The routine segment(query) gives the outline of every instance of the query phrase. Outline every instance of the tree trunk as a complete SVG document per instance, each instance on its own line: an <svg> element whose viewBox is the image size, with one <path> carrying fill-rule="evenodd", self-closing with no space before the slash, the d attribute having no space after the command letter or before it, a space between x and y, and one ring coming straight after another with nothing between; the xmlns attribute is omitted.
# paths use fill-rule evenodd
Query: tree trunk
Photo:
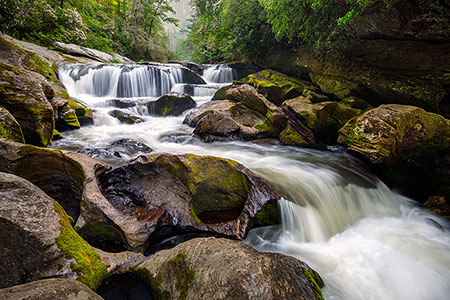
<svg viewBox="0 0 450 300"><path fill-rule="evenodd" d="M60 7L63 8L64 0L60 0Z"/></svg>

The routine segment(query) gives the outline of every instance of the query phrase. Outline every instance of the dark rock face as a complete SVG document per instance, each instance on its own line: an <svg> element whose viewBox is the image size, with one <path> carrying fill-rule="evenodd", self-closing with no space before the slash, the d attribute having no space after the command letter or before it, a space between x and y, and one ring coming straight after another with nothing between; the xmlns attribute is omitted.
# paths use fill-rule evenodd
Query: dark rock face
<svg viewBox="0 0 450 300"><path fill-rule="evenodd" d="M433 193L439 194L439 190L448 191L450 171L450 121L439 115L425 111L417 107L391 104L382 106L368 111L359 117L351 120L340 131L339 142L348 146L349 150L363 157L381 170L381 174L387 182L404 189L421 200Z"/></svg>
<svg viewBox="0 0 450 300"><path fill-rule="evenodd" d="M163 116L176 116L180 115L185 111L192 108L196 107L196 103L190 96L183 94L176 93L172 93L161 97L156 101L147 103L149 113L158 115Z"/></svg>
<svg viewBox="0 0 450 300"><path fill-rule="evenodd" d="M303 262L283 255L270 253L260 253L240 242L225 239L207 238L197 238L181 244L172 249L161 251L151 256L134 270L147 282L152 282L152 290L154 298L159 299L163 297L171 299L306 299L310 300L323 299L320 288L324 285L318 274Z"/></svg>
<svg viewBox="0 0 450 300"><path fill-rule="evenodd" d="M47 300L51 299L56 300L102 300L102 298L81 282L71 279L64 279L60 278L58 279L48 279L36 281L29 283L8 288L0 289L0 298L4 300L17 300L22 299L43 300Z"/></svg>
<svg viewBox="0 0 450 300"><path fill-rule="evenodd" d="M265 222L269 224L278 222L278 216L275 200L279 198L278 193L267 183L242 166L230 160L212 157L200 157L193 155L175 155L163 154L154 156L142 157L132 164L105 172L99 176L102 192L115 209L123 214L127 221L126 227L119 223L130 245L135 247L143 245L153 232L158 228L165 227L167 231L158 234L168 235L172 232L182 232L199 231L210 232L240 239L244 237L250 228L249 224L256 226ZM267 218L253 219L265 206ZM118 219L114 222L124 222Z"/></svg>
<svg viewBox="0 0 450 300"><path fill-rule="evenodd" d="M100 160L114 162L121 159L128 157L135 157L139 154L144 154L149 153L153 151L150 147L140 142L127 139L122 139L111 143L110 147L100 148L85 148L79 151L78 152Z"/></svg>
<svg viewBox="0 0 450 300"><path fill-rule="evenodd" d="M14 118L9 112L9 111L4 108L0 106L0 137L2 137L12 141L17 142L24 143L24 139L22 131L20 126Z"/></svg>

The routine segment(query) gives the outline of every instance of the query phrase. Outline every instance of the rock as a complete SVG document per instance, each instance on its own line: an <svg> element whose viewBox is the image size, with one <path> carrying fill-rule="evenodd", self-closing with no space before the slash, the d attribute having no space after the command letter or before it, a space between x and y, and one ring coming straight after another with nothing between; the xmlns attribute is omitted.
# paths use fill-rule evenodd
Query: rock
<svg viewBox="0 0 450 300"><path fill-rule="evenodd" d="M305 89L302 94L302 95L312 103L317 103L329 101L331 100L328 97L317 92L309 89Z"/></svg>
<svg viewBox="0 0 450 300"><path fill-rule="evenodd" d="M278 138L279 134L284 130L287 124L287 118L283 110L267 100L264 96L260 95L254 88L245 84L243 85L233 86L226 91L225 96L228 100L219 100L206 103L188 113L183 123L195 128L194 133L206 141L225 140L252 140L258 138Z"/></svg>
<svg viewBox="0 0 450 300"><path fill-rule="evenodd" d="M37 281L8 288L0 289L0 298L4 300L46 300L50 299L57 300L102 300L102 298L82 283L71 279L56 278L52 279L46 279Z"/></svg>
<svg viewBox="0 0 450 300"><path fill-rule="evenodd" d="M382 178L392 185L401 188L410 195L422 199L441 189L448 189L450 185L448 178L450 178L450 121L439 115L425 111L417 107L391 104L372 109L357 118L351 120L340 130L338 142L347 146L349 150L363 157L377 168Z"/></svg>
<svg viewBox="0 0 450 300"><path fill-rule="evenodd" d="M74 99L70 99L69 98L68 103L71 108L75 110L76 115L81 126L94 124L93 123L93 121L92 110L88 108L83 104L81 102Z"/></svg>
<svg viewBox="0 0 450 300"><path fill-rule="evenodd" d="M16 68L0 63L0 105L7 109L14 117L17 121L22 129L25 140L25 142L41 146L45 146L50 143L53 135L54 123L54 113L53 108L47 97L46 91L51 89L43 76L39 74L22 69L20 70Z"/></svg>
<svg viewBox="0 0 450 300"><path fill-rule="evenodd" d="M246 83L256 88L259 93L263 95L271 102L278 106L285 100L301 96L304 90L306 84L297 79L293 78L272 70L264 70L255 74L251 74L245 79L241 82Z"/></svg>
<svg viewBox="0 0 450 300"><path fill-rule="evenodd" d="M231 85L227 86L225 86L218 89L213 96L211 100L226 100L226 92L233 86Z"/></svg>
<svg viewBox="0 0 450 300"><path fill-rule="evenodd" d="M77 45L73 44L67 44L59 42L55 42L54 47L58 50L71 55L78 56L86 57L100 62L113 63L133 63L133 61L117 54L112 54L104 52L98 50Z"/></svg>
<svg viewBox="0 0 450 300"><path fill-rule="evenodd" d="M117 119L122 123L127 124L133 124L140 123L144 122L144 118L143 120L142 118L120 110L112 110L114 111L109 112L109 114Z"/></svg>
<svg viewBox="0 0 450 300"><path fill-rule="evenodd" d="M264 68L259 64L255 62L252 62L248 61L246 62L233 62L228 64L228 66L235 70L237 73L238 80L247 77L248 75L256 73L262 71Z"/></svg>
<svg viewBox="0 0 450 300"><path fill-rule="evenodd" d="M2 137L15 142L25 143L22 131L20 126L14 118L9 112L9 111L4 108L0 105L0 137Z"/></svg>
<svg viewBox="0 0 450 300"><path fill-rule="evenodd" d="M150 285L154 299L166 298L171 299L311 299L323 299L321 291L323 283L319 275L304 263L291 257L272 253L260 253L241 242L224 239L208 238L197 238L181 244L172 249L161 251L151 256L134 270Z"/></svg>
<svg viewBox="0 0 450 300"><path fill-rule="evenodd" d="M445 198L447 197L443 196L433 196L428 198L426 202L424 203L423 208L431 212L440 216L449 221L450 221L450 201Z"/></svg>
<svg viewBox="0 0 450 300"><path fill-rule="evenodd" d="M150 113L163 116L176 116L180 115L185 111L192 108L196 107L196 102L189 96L185 94L174 93L170 93L161 97L157 100L153 102L148 102L147 106Z"/></svg>
<svg viewBox="0 0 450 300"><path fill-rule="evenodd" d="M187 68L181 68L182 72L183 79L183 83L190 84L198 84L202 85L206 84L206 83L200 75L192 71Z"/></svg>
<svg viewBox="0 0 450 300"><path fill-rule="evenodd" d="M279 70L284 73L300 78L311 79L314 84L320 87L322 92L337 98L358 97L363 99L373 106L378 106L382 104L400 104L417 106L435 112L450 116L449 93L450 76L444 66L450 64L449 43L431 43L422 41L406 40L394 40L376 39L374 40L364 40L356 45L351 45L344 50L337 54L321 55L316 54L312 48L307 46L299 46L296 50L280 51L268 59L268 66Z"/></svg>
<svg viewBox="0 0 450 300"><path fill-rule="evenodd" d="M127 108L134 107L136 106L136 102L131 100L121 99L115 99L111 100L107 100L107 104L110 106L116 107L119 108Z"/></svg>
<svg viewBox="0 0 450 300"><path fill-rule="evenodd" d="M127 139L122 139L112 143L109 147L101 148L85 148L79 151L78 152L89 156L93 158L112 163L119 161L123 161L126 157L135 158L141 154L145 154L149 153L153 151L150 147L140 142Z"/></svg>
<svg viewBox="0 0 450 300"><path fill-rule="evenodd" d="M175 64L179 64L185 67L201 76L203 74L203 70L206 68L203 65L191 62L180 61L174 60L172 60L167 63Z"/></svg>
<svg viewBox="0 0 450 300"><path fill-rule="evenodd" d="M300 96L300 97L288 100L282 105L295 114L297 118L311 130L314 134L316 141L326 144L335 144L338 137L338 130L354 117L362 113L362 111L357 109L352 108L334 101L329 101L312 104L307 98Z"/></svg>
<svg viewBox="0 0 450 300"><path fill-rule="evenodd" d="M268 183L234 161L213 157L201 157L193 155L180 155L161 154L139 158L132 164L105 172L99 175L98 179L103 194L117 211L124 216L113 221L124 233L130 246L134 248L141 248L146 242L150 244L174 233L203 231L239 239L244 238L248 230L257 225L278 223L278 211L275 202L280 196Z"/></svg>
<svg viewBox="0 0 450 300"><path fill-rule="evenodd" d="M352 96L353 97L348 97L343 99L340 103L341 104L355 109L366 110L373 108L373 107L364 100L360 98Z"/></svg>
<svg viewBox="0 0 450 300"><path fill-rule="evenodd" d="M55 129L54 128L53 135L53 141L58 140L64 139L63 138L63 137L60 132L59 132Z"/></svg>
<svg viewBox="0 0 450 300"><path fill-rule="evenodd" d="M0 254L2 262L0 266L0 287L7 287L57 275L76 278L90 287L95 289L103 278L108 274L108 266L103 263L96 251L77 235L70 224L70 219L59 204L38 188L26 180L12 174L0 173L0 223L0 238L2 249Z"/></svg>

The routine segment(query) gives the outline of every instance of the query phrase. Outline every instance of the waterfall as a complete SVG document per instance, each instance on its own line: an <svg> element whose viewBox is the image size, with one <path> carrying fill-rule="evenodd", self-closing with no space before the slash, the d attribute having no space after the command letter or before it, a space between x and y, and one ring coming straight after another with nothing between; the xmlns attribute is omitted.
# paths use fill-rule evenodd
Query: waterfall
<svg viewBox="0 0 450 300"><path fill-rule="evenodd" d="M204 72L203 76L207 82L214 83L229 83L237 79L237 71L233 69L226 65L221 64L223 65L213 65L208 67Z"/></svg>
<svg viewBox="0 0 450 300"><path fill-rule="evenodd" d="M240 142L205 143L191 137L192 129L182 124L184 116L172 117L160 117L149 115L146 111L146 97L156 97L171 91L187 93L199 104L210 100L215 90L236 78L236 72L224 65L210 66L204 72L203 78L207 84L187 83L181 67L172 65L150 64L134 64L128 65L99 64L95 65L62 65L59 70L59 76L71 96L78 98L95 108L93 125L72 131L64 132L64 139L55 141L52 147L65 149L96 148L108 147L111 143L123 138L130 138L148 145L157 153L161 153L211 155L232 159L246 166L273 184L284 197L279 203L282 221L280 225L255 229L250 232L245 242L259 251L282 253L305 261L321 275L325 283L323 291L326 300L396 300L400 299L417 300L448 300L450 293L450 229L448 223L418 208L415 202L392 191L355 158L336 148L328 151L273 145L264 145ZM109 113L118 108L133 115L138 115L145 121L135 124L122 124ZM118 165L125 163L119 160Z"/></svg>
<svg viewBox="0 0 450 300"><path fill-rule="evenodd" d="M87 95L99 97L122 98L151 97L157 97L169 93L174 85L183 82L183 73L184 69L176 65L138 64L127 65L107 64L77 65L79 64L66 64L59 67L59 78L64 84L69 94L75 97L80 97L80 95Z"/></svg>

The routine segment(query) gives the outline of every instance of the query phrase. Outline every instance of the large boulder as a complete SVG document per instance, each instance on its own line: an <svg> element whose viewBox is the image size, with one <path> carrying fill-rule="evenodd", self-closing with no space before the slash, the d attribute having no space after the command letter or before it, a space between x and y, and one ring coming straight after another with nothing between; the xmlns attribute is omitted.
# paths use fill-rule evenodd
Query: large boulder
<svg viewBox="0 0 450 300"><path fill-rule="evenodd" d="M147 104L148 110L150 114L154 114L162 116L176 116L180 115L185 111L192 108L196 107L196 103L189 95L177 93L171 93L161 97L157 100Z"/></svg>
<svg viewBox="0 0 450 300"><path fill-rule="evenodd" d="M2 264L0 264L0 287L6 287L58 275L77 279L94 289L108 273L108 266L102 262L95 250L76 234L70 223L71 220L59 204L30 182L13 174L0 173L0 235L0 240L2 247L0 253Z"/></svg>
<svg viewBox="0 0 450 300"><path fill-rule="evenodd" d="M107 171L99 175L98 179L103 194L114 209L124 216L113 220L124 233L131 247L138 248L147 243L151 244L155 241L175 233L207 231L212 234L218 234L238 239L244 238L248 230L255 226L273 224L279 222L276 201L280 196L270 184L236 162L216 157L202 157L194 155L178 155L160 154L151 156L141 157L129 165Z"/></svg>
<svg viewBox="0 0 450 300"><path fill-rule="evenodd" d="M46 279L2 289L0 289L0 298L4 300L47 300L51 299L56 300L102 300L102 298L82 283L76 280L59 278L55 279Z"/></svg>
<svg viewBox="0 0 450 300"><path fill-rule="evenodd" d="M188 113L183 123L195 128L194 133L205 141L226 140L252 140L262 138L279 138L283 143L298 146L310 146L315 143L313 133L291 113L289 111L270 102L253 87L245 84L228 87L224 92L223 98L230 100L217 100L206 103Z"/></svg>
<svg viewBox="0 0 450 300"><path fill-rule="evenodd" d="M430 193L441 194L441 192L448 193L450 184L450 121L437 114L431 113L417 107L391 104L372 109L357 118L352 119L340 130L338 141L347 146L349 150L364 158L372 164L379 170L382 177L391 185L400 187L410 194L424 200Z"/></svg>
<svg viewBox="0 0 450 300"><path fill-rule="evenodd" d="M305 87L309 85L295 78L287 76L278 72L271 70L264 70L254 74L250 74L246 79L242 80L243 83L246 83L256 88L258 92L266 97L270 101L277 105L281 105L283 101L289 99L297 97L303 94Z"/></svg>
<svg viewBox="0 0 450 300"><path fill-rule="evenodd" d="M4 108L0 105L0 137L2 137L12 141L17 142L24 143L24 139L22 131L20 126L14 118L9 112L9 111Z"/></svg>
<svg viewBox="0 0 450 300"><path fill-rule="evenodd" d="M241 242L224 239L208 238L197 238L181 244L172 249L160 251L135 268L136 272L145 280L151 289L155 300L164 298L171 299L299 299L318 300L323 299L321 291L323 283L319 275L304 263L296 259L279 254L269 253L260 253Z"/></svg>
<svg viewBox="0 0 450 300"><path fill-rule="evenodd" d="M289 110L304 124L314 133L315 139L317 141L326 144L335 144L338 137L338 130L354 117L362 113L362 110L352 108L346 105L333 101L314 103L302 96L285 101L282 105Z"/></svg>
<svg viewBox="0 0 450 300"><path fill-rule="evenodd" d="M26 142L37 145L44 146L48 145L51 141L53 135L54 125L54 111L49 99L53 94L53 90L42 75L22 69L15 68L0 62L0 104L10 112L21 126Z"/></svg>

